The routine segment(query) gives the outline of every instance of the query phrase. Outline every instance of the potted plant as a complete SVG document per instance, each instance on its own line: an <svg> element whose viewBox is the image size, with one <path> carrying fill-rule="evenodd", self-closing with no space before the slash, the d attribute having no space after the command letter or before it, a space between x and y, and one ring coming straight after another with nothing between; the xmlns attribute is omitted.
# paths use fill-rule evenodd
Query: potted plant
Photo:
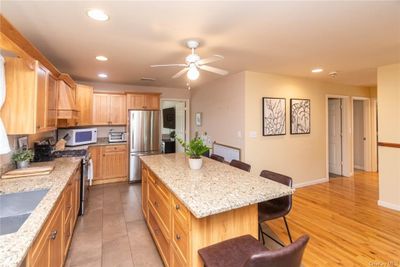
<svg viewBox="0 0 400 267"><path fill-rule="evenodd" d="M202 164L202 160L201 156L209 150L209 148L205 145L201 139L197 137L198 138L191 139L189 143L184 142L181 138L176 138L180 144L181 144L185 151L185 152L189 157L189 165L191 169L196 170L201 168Z"/></svg>
<svg viewBox="0 0 400 267"><path fill-rule="evenodd" d="M22 149L15 152L12 157L12 160L15 161L18 169L28 167L30 162L33 158L34 155L32 151L30 150L22 150Z"/></svg>

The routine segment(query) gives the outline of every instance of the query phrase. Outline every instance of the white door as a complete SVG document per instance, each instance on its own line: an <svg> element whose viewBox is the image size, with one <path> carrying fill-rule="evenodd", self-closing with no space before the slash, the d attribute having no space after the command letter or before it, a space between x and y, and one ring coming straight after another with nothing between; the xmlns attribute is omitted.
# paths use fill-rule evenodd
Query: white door
<svg viewBox="0 0 400 267"><path fill-rule="evenodd" d="M338 175L342 175L342 153L341 130L341 103L340 99L329 99L328 104L328 114L329 148L329 172Z"/></svg>
<svg viewBox="0 0 400 267"><path fill-rule="evenodd" d="M175 130L176 136L182 139L183 140L185 140L186 136L185 135L186 126L185 128L186 121L185 114L185 102L183 101L177 101L175 105L176 111L176 126ZM182 152L184 151L182 146L177 142L176 143L176 152Z"/></svg>

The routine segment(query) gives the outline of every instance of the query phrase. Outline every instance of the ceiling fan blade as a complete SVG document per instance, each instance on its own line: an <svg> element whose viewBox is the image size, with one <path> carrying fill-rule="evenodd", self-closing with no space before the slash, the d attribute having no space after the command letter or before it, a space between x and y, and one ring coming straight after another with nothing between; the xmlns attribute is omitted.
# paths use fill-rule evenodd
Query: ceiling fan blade
<svg viewBox="0 0 400 267"><path fill-rule="evenodd" d="M185 67L188 65L181 63L183 64L168 64L154 65L150 65L150 67Z"/></svg>
<svg viewBox="0 0 400 267"><path fill-rule="evenodd" d="M190 69L189 68L185 68L183 69L177 73L173 76L171 77L174 79L175 79L181 76L186 72Z"/></svg>
<svg viewBox="0 0 400 267"><path fill-rule="evenodd" d="M208 58L202 59L200 59L200 60L196 62L196 64L201 65L202 65L218 61L224 59L224 57L220 55L214 55Z"/></svg>
<svg viewBox="0 0 400 267"><path fill-rule="evenodd" d="M205 65L202 65L198 67L201 68L199 69L206 71L207 71L221 75L227 75L229 72L225 70L209 66Z"/></svg>

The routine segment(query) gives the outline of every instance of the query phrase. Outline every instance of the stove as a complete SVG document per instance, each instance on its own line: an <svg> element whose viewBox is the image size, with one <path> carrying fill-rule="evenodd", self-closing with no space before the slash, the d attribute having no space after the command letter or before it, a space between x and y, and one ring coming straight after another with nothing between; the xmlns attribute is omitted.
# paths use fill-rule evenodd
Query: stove
<svg viewBox="0 0 400 267"><path fill-rule="evenodd" d="M55 158L66 157L83 157L85 158L89 156L88 154L89 154L87 149L77 149L75 150L71 150L55 151L54 150L53 155Z"/></svg>
<svg viewBox="0 0 400 267"><path fill-rule="evenodd" d="M54 151L52 155L56 158L71 157L78 157L82 159L81 164L81 175L80 202L80 206L79 215L83 215L85 211L88 197L90 182L88 178L88 173L92 163L91 162L91 156L87 149L70 149L72 150Z"/></svg>

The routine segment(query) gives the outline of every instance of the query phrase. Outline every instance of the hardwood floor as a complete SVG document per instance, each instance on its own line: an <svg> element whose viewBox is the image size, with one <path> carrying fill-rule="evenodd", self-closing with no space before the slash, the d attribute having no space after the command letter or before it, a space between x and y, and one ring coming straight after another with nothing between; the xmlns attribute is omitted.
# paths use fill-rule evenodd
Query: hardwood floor
<svg viewBox="0 0 400 267"><path fill-rule="evenodd" d="M287 219L294 240L304 234L308 234L311 238L304 255L303 265L307 267L312 266L384 266L391 267L400 266L400 212L377 206L378 194L378 173L356 172L355 176L350 178L343 177L333 178L327 183L296 189L293 200L293 207ZM282 218L268 223L269 227L288 245L289 242Z"/></svg>

